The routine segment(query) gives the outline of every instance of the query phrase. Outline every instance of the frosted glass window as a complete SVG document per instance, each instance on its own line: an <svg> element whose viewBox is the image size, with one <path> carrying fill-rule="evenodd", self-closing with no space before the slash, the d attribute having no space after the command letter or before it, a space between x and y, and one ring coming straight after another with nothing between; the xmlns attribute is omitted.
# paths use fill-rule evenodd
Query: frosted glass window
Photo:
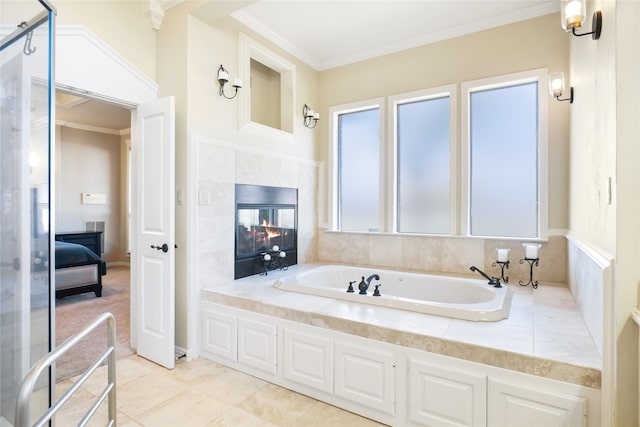
<svg viewBox="0 0 640 427"><path fill-rule="evenodd" d="M379 223L379 188L380 152L379 129L379 108L365 110L338 115L338 156L339 228L344 231L378 231Z"/></svg>
<svg viewBox="0 0 640 427"><path fill-rule="evenodd" d="M471 93L470 104L470 234L481 236L537 237L538 211L538 83L534 82Z"/></svg>
<svg viewBox="0 0 640 427"><path fill-rule="evenodd" d="M450 124L449 97L442 97L397 105L397 171L397 228L400 233L429 233L442 234L449 233L450 226L449 222L450 154Z"/></svg>

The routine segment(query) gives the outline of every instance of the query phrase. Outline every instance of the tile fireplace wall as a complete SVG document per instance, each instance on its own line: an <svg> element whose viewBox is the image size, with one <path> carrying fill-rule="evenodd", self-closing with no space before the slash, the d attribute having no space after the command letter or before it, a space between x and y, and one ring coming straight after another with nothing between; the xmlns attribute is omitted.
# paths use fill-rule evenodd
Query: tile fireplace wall
<svg viewBox="0 0 640 427"><path fill-rule="evenodd" d="M197 138L198 156L198 211L197 228L198 250L198 283L200 288L210 288L221 282L226 282L234 279L235 193L235 183L294 188L298 188L298 263L308 262L316 259L317 192L319 167L315 162L249 149L238 148L232 144L204 138Z"/></svg>

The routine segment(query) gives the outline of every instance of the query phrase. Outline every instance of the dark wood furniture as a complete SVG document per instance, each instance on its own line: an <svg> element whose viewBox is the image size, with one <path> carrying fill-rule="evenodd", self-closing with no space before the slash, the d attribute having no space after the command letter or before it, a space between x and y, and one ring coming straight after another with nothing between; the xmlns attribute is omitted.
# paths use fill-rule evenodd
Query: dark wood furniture
<svg viewBox="0 0 640 427"><path fill-rule="evenodd" d="M102 248L102 231L96 231L92 232L64 232L56 233L55 238L56 241L61 241L83 245L91 250L99 256L101 256Z"/></svg>
<svg viewBox="0 0 640 427"><path fill-rule="evenodd" d="M106 273L106 268L103 260L92 264L83 263L76 266L68 266L61 268L56 265L56 298L79 294L87 292L94 292L97 298L102 295L102 275ZM102 231L97 231L93 232L64 232L56 233L55 238L56 241L78 244L83 246L93 251L96 255L101 256L102 248Z"/></svg>

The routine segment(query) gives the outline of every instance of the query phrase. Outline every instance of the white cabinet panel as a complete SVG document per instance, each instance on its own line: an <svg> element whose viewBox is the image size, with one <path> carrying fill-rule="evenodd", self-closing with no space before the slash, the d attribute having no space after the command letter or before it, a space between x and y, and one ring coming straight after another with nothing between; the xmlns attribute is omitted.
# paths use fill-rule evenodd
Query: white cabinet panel
<svg viewBox="0 0 640 427"><path fill-rule="evenodd" d="M261 370L274 375L277 373L277 327L263 322L259 322L243 319L238 319L238 362Z"/></svg>
<svg viewBox="0 0 640 427"><path fill-rule="evenodd" d="M357 403L383 412L390 415L395 415L395 382L394 359L393 354L389 352L380 352L361 346L355 347L343 343L335 342L335 395L348 399Z"/></svg>
<svg viewBox="0 0 640 427"><path fill-rule="evenodd" d="M421 425L432 426L471 426L482 427L486 426L486 376L472 373L449 369L445 369L441 366L410 358L408 362L408 418L412 421Z"/></svg>
<svg viewBox="0 0 640 427"><path fill-rule="evenodd" d="M489 378L489 415L488 420L490 426L521 427L539 426L550 427L581 427L587 425L587 408L586 399L578 396L544 391L527 387L525 383L516 385Z"/></svg>
<svg viewBox="0 0 640 427"><path fill-rule="evenodd" d="M284 361L283 374L286 379L329 393L333 393L333 340L322 338L315 335L292 331L288 329L284 329L284 352L283 357Z"/></svg>
<svg viewBox="0 0 640 427"><path fill-rule="evenodd" d="M203 350L219 356L224 357L233 361L237 361L237 322L235 317L205 309L203 312Z"/></svg>

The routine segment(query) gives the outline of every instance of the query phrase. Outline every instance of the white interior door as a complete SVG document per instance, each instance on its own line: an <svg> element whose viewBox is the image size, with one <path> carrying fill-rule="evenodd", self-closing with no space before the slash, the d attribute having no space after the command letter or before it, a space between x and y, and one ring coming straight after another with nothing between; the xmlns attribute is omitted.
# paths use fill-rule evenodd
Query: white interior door
<svg viewBox="0 0 640 427"><path fill-rule="evenodd" d="M175 314L175 214L174 208L175 170L175 102L172 96L138 106L135 124L135 138L132 150L134 161L135 191L134 195L135 235L133 253L134 270L133 275L135 282L131 284L136 290L136 316L137 354L170 369L174 368Z"/></svg>

